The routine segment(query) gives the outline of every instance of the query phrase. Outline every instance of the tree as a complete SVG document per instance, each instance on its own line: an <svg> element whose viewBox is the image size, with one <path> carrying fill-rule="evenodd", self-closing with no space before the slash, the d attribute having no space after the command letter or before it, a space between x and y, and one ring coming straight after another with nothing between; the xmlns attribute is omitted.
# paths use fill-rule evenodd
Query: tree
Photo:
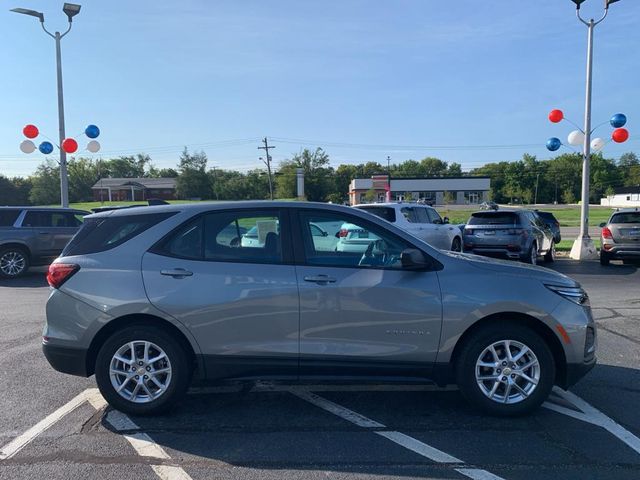
<svg viewBox="0 0 640 480"><path fill-rule="evenodd" d="M576 203L575 202L575 196L572 189L566 189L562 194L562 199L563 203L570 204Z"/></svg>
<svg viewBox="0 0 640 480"><path fill-rule="evenodd" d="M190 154L185 146L185 148L180 156L179 173L176 183L176 192L178 197L185 199L191 198L212 199L212 191L210 179L206 172L207 158L206 154L202 151Z"/></svg>
<svg viewBox="0 0 640 480"><path fill-rule="evenodd" d="M100 173L97 164L90 159L86 158L71 158L68 163L69 187L69 198L71 202L79 202L92 200L93 196L92 186L100 179Z"/></svg>
<svg viewBox="0 0 640 480"><path fill-rule="evenodd" d="M29 204L29 192L31 189L31 182L27 179L17 177L10 179L0 174L0 205L25 205Z"/></svg>
<svg viewBox="0 0 640 480"><path fill-rule="evenodd" d="M35 205L45 205L58 204L60 201L60 183L59 166L52 160L49 160L39 165L31 178L32 186L29 198L31 203Z"/></svg>
<svg viewBox="0 0 640 480"><path fill-rule="evenodd" d="M313 201L325 201L327 196L335 190L335 184L332 176L333 170L329 165L329 157L324 150L320 148L316 148L313 152L308 149L302 150L299 154L295 155L289 160L281 162L276 178L276 193L279 198L293 198L297 197L297 181L296 168L302 168L304 172L305 188L305 195L308 200Z"/></svg>
<svg viewBox="0 0 640 480"><path fill-rule="evenodd" d="M370 189L369 188L362 198L365 203L371 203L375 202L377 198L377 194L375 190L374 189Z"/></svg>
<svg viewBox="0 0 640 480"><path fill-rule="evenodd" d="M133 156L122 156L102 162L101 167L102 175L117 178L140 178L149 176L146 171L147 168L153 168L151 164L151 158L147 154L140 153Z"/></svg>
<svg viewBox="0 0 640 480"><path fill-rule="evenodd" d="M441 177L446 175L447 171L448 164L445 162L439 159L431 157L427 157L420 161L421 176L430 177Z"/></svg>

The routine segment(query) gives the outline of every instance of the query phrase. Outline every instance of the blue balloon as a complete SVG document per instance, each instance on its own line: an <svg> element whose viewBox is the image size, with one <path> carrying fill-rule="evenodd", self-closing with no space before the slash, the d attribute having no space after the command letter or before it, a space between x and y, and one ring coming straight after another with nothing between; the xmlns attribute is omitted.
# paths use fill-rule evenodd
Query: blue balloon
<svg viewBox="0 0 640 480"><path fill-rule="evenodd" d="M546 148L550 151L556 151L561 147L562 143L559 138L553 137L546 142Z"/></svg>
<svg viewBox="0 0 640 480"><path fill-rule="evenodd" d="M45 141L40 144L38 148L41 153L47 155L53 152L53 146L50 142L46 141Z"/></svg>
<svg viewBox="0 0 640 480"><path fill-rule="evenodd" d="M613 115L610 120L610 123L613 128L619 128L623 127L626 123L627 122L627 118L624 114L620 113Z"/></svg>
<svg viewBox="0 0 640 480"><path fill-rule="evenodd" d="M100 133L100 132L99 128L95 125L90 125L85 128L85 133L89 138L93 139L98 137Z"/></svg>

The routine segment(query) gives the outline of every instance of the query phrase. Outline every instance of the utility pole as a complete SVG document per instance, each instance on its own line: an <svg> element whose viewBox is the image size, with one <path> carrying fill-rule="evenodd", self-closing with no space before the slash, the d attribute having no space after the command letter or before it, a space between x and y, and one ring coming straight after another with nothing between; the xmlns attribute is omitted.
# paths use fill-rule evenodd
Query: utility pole
<svg viewBox="0 0 640 480"><path fill-rule="evenodd" d="M537 201L538 185L540 173L537 173L536 176L536 183L535 192L534 201L534 205L537 204Z"/></svg>
<svg viewBox="0 0 640 480"><path fill-rule="evenodd" d="M265 150L266 154L266 160L267 161L263 160L267 167L268 171L269 190L270 194L270 199L272 200L274 199L273 194L272 178L271 169L271 157L269 153L269 149L277 148L274 146L269 146L266 136L263 140L264 146L258 147L256 148Z"/></svg>
<svg viewBox="0 0 640 480"><path fill-rule="evenodd" d="M387 175L388 179L386 195L386 202L390 202L391 200L391 180L390 161L391 159L389 155L387 157Z"/></svg>

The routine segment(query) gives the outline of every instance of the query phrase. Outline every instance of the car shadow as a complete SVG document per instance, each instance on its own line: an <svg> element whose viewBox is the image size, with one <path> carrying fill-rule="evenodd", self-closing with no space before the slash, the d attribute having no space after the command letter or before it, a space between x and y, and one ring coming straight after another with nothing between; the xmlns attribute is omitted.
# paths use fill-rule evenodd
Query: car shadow
<svg viewBox="0 0 640 480"><path fill-rule="evenodd" d="M615 276L632 275L636 273L638 269L638 264L623 264L620 262L612 261L609 266L601 266L598 260L582 261L577 261L570 259L558 259L552 264L547 263L541 265L567 275L587 275L610 276Z"/></svg>
<svg viewBox="0 0 640 480"><path fill-rule="evenodd" d="M253 391L247 388L233 393L191 393L173 413L157 417L131 417L137 425L172 456L180 458L186 465L206 459L242 468L313 470L325 470L356 474L388 475L405 477L458 478L452 468L442 468L427 472L425 468L435 466L432 462L403 449L374 433L376 429L361 428L286 391ZM577 465L574 452L586 448L576 436L599 432L598 428L544 408L524 417L504 418L487 416L470 406L457 390L409 391L315 391L319 396L383 424L382 430L402 432L472 464L502 464L501 454L487 438L497 434L517 452L520 443L550 457L548 461ZM628 387L632 384L640 385L640 370L599 364L573 391L617 421L640 432L640 419L627 406L640 404L640 389ZM510 457L514 463L527 464L532 460L524 453L521 457ZM618 440L607 437L607 448L617 448ZM112 431L106 414L101 425Z"/></svg>
<svg viewBox="0 0 640 480"><path fill-rule="evenodd" d="M25 274L17 278L9 279L0 278L0 287L23 288L35 288L48 286L46 278L46 272L30 271Z"/></svg>

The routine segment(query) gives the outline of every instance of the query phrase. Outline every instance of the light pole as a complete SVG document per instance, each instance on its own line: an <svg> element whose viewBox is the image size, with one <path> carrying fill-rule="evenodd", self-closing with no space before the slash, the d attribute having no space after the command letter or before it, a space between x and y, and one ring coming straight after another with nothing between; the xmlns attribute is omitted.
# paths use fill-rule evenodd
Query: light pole
<svg viewBox="0 0 640 480"><path fill-rule="evenodd" d="M60 158L60 177L61 199L62 207L68 207L68 184L66 154L62 146L65 136L64 106L63 97L62 71L61 60L61 39L68 34L72 26L72 18L80 12L81 6L76 4L64 3L63 8L63 12L67 15L69 26L67 30L62 34L57 31L53 34L46 29L44 25L44 14L36 11L22 8L16 8L11 10L12 12L33 16L38 18L45 33L46 33L55 40L56 48L57 80L58 110Z"/></svg>
<svg viewBox="0 0 640 480"><path fill-rule="evenodd" d="M586 80L585 109L584 127L583 156L582 188L581 197L581 217L580 232L571 249L570 257L577 260L593 259L597 258L597 251L588 231L589 221L589 192L591 144L591 111L592 89L593 43L593 37L595 26L602 22L606 17L608 13L609 6L620 0L605 0L605 8L604 13L598 21L591 19L587 22L580 14L580 9L581 5L586 0L571 0L576 6L576 13L577 17L588 29Z"/></svg>

